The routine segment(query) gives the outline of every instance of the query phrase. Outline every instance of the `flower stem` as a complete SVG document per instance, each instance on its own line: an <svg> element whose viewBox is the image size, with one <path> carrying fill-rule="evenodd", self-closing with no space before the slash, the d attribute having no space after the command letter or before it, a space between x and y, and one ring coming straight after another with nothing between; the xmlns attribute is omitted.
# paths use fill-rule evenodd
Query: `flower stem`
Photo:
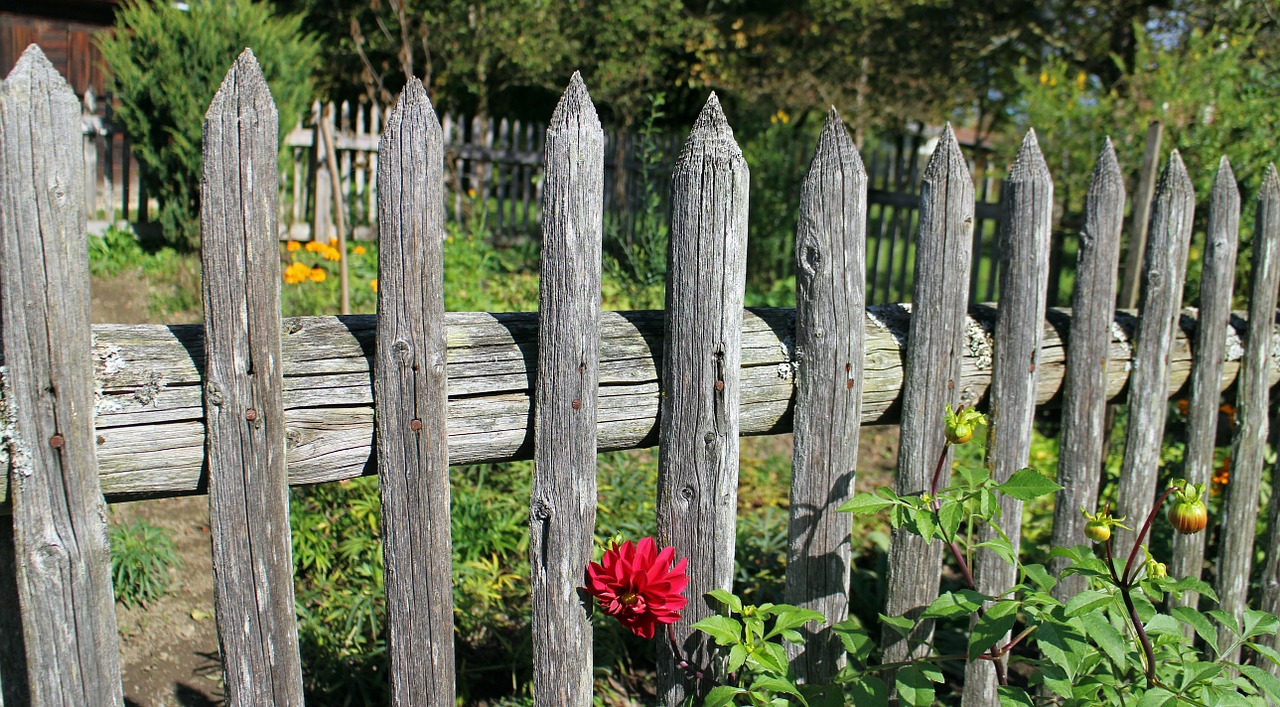
<svg viewBox="0 0 1280 707"><path fill-rule="evenodd" d="M1142 545L1155 517L1168 496L1180 488L1172 486L1161 495L1146 519L1138 534L1132 547L1122 576L1126 585L1132 581L1131 572L1136 559L1138 550Z"/></svg>

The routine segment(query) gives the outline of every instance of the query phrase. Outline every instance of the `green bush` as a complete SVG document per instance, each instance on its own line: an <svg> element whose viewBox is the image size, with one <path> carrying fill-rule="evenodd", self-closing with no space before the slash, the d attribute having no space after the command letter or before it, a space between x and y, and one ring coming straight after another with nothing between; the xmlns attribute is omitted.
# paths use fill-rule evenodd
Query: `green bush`
<svg viewBox="0 0 1280 707"><path fill-rule="evenodd" d="M98 42L111 73L118 104L115 119L122 124L132 143L147 192L161 201L159 217L167 244L195 250L199 242L199 193L203 116L230 66L246 46L254 51L279 110L281 139L310 101L312 69L318 48L314 40L300 31L300 16L274 16L270 4L238 0L193 0L185 11L169 3L129 0L117 11L115 31Z"/></svg>
<svg viewBox="0 0 1280 707"><path fill-rule="evenodd" d="M116 600L127 607L147 604L163 596L171 585L171 572L180 563L173 541L164 530L151 524L143 518L130 523L110 523L109 530L112 577Z"/></svg>

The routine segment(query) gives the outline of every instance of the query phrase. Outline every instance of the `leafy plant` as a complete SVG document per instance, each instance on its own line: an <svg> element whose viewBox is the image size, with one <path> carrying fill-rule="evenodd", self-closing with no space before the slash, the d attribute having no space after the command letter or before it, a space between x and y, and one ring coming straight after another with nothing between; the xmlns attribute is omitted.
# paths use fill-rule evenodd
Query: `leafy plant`
<svg viewBox="0 0 1280 707"><path fill-rule="evenodd" d="M113 585L117 601L127 607L144 606L162 597L169 589L172 583L172 572L181 564L173 542L167 532L144 519L140 518L128 523L109 523L108 534L111 550L111 564Z"/></svg>
<svg viewBox="0 0 1280 707"><path fill-rule="evenodd" d="M300 16L276 16L270 3L255 3L248 0L194 0L185 4L129 0L116 11L115 32L103 35L98 44L112 77L118 108L115 116L130 137L147 191L161 202L159 218L167 245L195 250L199 242L199 193L203 116L230 66L246 47L252 47L279 111L281 141L308 103L311 91L311 71L318 49L316 42L302 31Z"/></svg>

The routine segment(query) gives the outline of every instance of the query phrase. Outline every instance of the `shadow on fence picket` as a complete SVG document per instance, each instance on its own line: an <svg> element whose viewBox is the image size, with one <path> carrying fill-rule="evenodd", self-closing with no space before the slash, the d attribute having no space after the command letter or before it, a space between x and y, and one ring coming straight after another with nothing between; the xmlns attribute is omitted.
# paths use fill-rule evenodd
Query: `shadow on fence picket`
<svg viewBox="0 0 1280 707"><path fill-rule="evenodd" d="M685 656L704 656L707 644L688 626L711 610L700 595L732 581L739 435L796 431L786 596L838 618L848 613L849 521L833 510L852 495L859 424L901 421L902 439L895 486L901 495L924 490L939 453L943 407L989 402L998 478L1026 464L1034 406L1058 405L1064 414L1061 517L1093 498L1102 451L1101 410L1123 394L1131 408L1122 493L1136 516L1155 492L1154 470L1168 397L1192 379L1191 436L1205 442L1218 394L1238 378L1240 418L1219 566L1224 609L1239 613L1248 598L1229 583L1249 575L1269 390L1280 375L1274 352L1280 183L1272 166L1260 193L1250 316L1231 322L1224 302L1205 303L1198 322L1178 307L1194 200L1176 152L1156 194L1140 316L1113 311L1123 195L1111 145L1103 145L1090 193L1072 311L1046 309L1051 181L1032 133L1002 189L1000 307L971 308L970 258L981 218L968 168L949 128L924 171L910 305L866 306L868 175L835 111L829 115L802 190L797 245L797 309L743 310L748 188L747 167L714 94L693 127L672 175L671 255L665 312L601 313L599 288L607 145L581 77L574 76L547 130L540 215L543 243L540 314L444 313L442 279L446 132L416 80L378 123L379 316L280 319L275 109L251 52L238 58L206 114L202 203L205 322L202 326L89 326L82 151L74 150L80 110L67 86L33 44L0 90L0 320L4 354L0 499L0 677L5 704L121 704L119 665L105 543L104 500L209 492L220 641L229 705L301 703L301 679L292 592L286 485L380 474L393 704L446 704L453 701L448 464L534 457L530 512L536 703L585 705L591 702L591 626L576 589L591 549L597 451L659 444L658 539L689 558L691 604L674 631ZM887 615L916 614L938 594L940 547L894 532L889 560ZM1227 291L1239 200L1225 160L1215 190L1203 291ZM805 653L791 656L798 672L818 678L839 667L837 644L818 630ZM659 690L669 705L700 688L677 671L669 651L660 659ZM965 688L970 704L989 700L990 679L974 673ZM1254 602L1275 611L1280 583L1265 584ZM1076 545L1072 524L1060 518L1054 542ZM1005 586L996 569L978 569L983 586ZM1005 508L1007 531L1017 539L1020 509ZM914 648L889 636L886 661ZM1279 502L1268 515L1273 569Z"/></svg>

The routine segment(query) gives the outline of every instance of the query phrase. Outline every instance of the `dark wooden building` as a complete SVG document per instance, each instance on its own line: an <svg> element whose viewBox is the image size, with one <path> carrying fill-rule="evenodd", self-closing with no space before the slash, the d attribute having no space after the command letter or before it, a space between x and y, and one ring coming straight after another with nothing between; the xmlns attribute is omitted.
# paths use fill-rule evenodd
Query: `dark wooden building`
<svg viewBox="0 0 1280 707"><path fill-rule="evenodd" d="M66 77L77 94L82 95L90 88L100 97L106 88L107 75L92 37L111 26L118 0L7 0L0 3L0 77L6 76L27 46L36 43L60 72Z"/></svg>

